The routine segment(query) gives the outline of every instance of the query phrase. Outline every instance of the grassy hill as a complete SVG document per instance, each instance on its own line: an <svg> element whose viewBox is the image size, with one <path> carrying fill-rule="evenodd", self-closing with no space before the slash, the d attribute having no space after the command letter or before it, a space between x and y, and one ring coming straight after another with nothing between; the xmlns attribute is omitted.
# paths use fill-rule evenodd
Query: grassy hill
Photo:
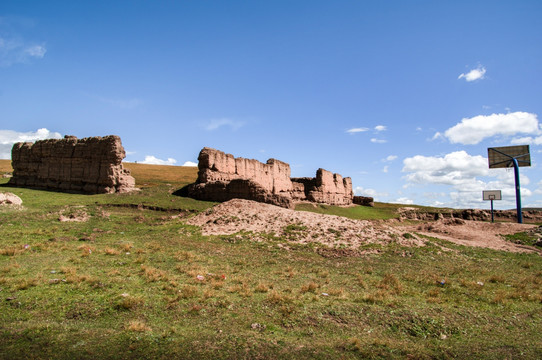
<svg viewBox="0 0 542 360"><path fill-rule="evenodd" d="M0 179L0 191L13 192L23 199L24 209L0 209L0 359L191 358L255 358L259 359L296 358L346 359L351 358L520 358L542 359L542 258L535 254L519 254L446 244L453 251L442 251L441 240L429 239L426 247L403 247L397 243L373 248L364 255L320 250L314 246L294 246L285 239L272 238L267 242L253 242L249 233L226 236L202 236L198 228L184 224L183 218L195 212L207 209L214 204L176 197L171 193L195 179L195 168L127 164L142 191L132 194L98 195L80 195L6 187L7 179ZM379 204L374 208L351 208L346 216L386 219L394 216L394 205ZM320 206L316 211L345 215L344 210ZM9 162L0 160L0 173L10 171Z"/></svg>

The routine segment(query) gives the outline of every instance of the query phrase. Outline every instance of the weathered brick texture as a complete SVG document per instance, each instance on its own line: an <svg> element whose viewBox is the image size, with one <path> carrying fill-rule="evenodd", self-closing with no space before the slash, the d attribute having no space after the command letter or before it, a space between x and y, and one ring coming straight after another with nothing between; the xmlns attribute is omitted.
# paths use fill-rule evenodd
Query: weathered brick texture
<svg viewBox="0 0 542 360"><path fill-rule="evenodd" d="M103 137L93 137L78 139L73 136L67 136L63 139L55 139L41 140L34 143L15 143L12 149L12 157L13 177L9 180L10 185L15 186L83 193L104 193L127 192L135 189L135 180L130 174L129 170L123 168L122 161L126 155L120 137L112 135Z"/></svg>

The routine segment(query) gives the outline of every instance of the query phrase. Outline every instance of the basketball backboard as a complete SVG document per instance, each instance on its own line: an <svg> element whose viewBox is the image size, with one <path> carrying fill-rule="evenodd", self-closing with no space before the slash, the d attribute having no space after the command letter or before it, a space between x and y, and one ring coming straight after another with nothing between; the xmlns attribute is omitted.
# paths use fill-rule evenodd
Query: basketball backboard
<svg viewBox="0 0 542 360"><path fill-rule="evenodd" d="M519 166L531 166L531 162L530 155L529 145L520 145L518 146L512 146L500 147L488 148L488 154L489 168L505 168L513 166L513 157L517 160Z"/></svg>
<svg viewBox="0 0 542 360"><path fill-rule="evenodd" d="M486 190L484 191L483 192L483 200L502 200L501 190Z"/></svg>

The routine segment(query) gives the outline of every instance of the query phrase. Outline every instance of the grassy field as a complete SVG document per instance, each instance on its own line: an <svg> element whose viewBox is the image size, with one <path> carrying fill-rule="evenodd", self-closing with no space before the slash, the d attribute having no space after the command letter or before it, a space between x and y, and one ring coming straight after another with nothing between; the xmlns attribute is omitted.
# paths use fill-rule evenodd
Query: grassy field
<svg viewBox="0 0 542 360"><path fill-rule="evenodd" d="M500 359L507 358L542 359L542 257L534 254L517 254L445 244L454 251L443 252L439 246L442 240L428 239L428 246L408 249L397 244L375 248L379 252L364 256L347 256L309 246L282 247L288 240L274 238L266 242L252 242L249 234L226 236L202 236L197 227L184 225L183 218L214 204L173 196L172 192L195 179L195 168L125 165L132 170L141 192L118 195L77 195L0 186L0 191L14 192L24 200L24 209L0 209L0 359L94 359L108 358L137 359L206 358L210 359L391 358L404 359L461 358ZM379 204L374 208L351 208L346 216L384 219L394 217L393 205ZM60 222L59 217L80 217L89 216L86 222ZM341 209L322 207L319 211L341 215ZM0 160L0 173L11 170Z"/></svg>

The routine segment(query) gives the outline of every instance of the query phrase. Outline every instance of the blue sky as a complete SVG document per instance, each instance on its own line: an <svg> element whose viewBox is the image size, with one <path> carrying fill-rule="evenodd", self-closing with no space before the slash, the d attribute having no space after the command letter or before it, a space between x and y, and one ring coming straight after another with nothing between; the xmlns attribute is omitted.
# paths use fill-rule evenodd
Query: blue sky
<svg viewBox="0 0 542 360"><path fill-rule="evenodd" d="M125 160L183 165L186 161L196 162L200 149L205 146L263 162L272 157L290 163L293 176L313 176L319 167L351 177L356 194L373 196L379 201L457 207L490 207L482 199L482 190L502 189L504 200L494 203L496 208L515 207L513 171L487 169L487 147L530 143L532 166L521 168L523 206L542 206L542 172L538 164L542 149L541 105L542 83L542 1L532 1L223 1L4 1L0 2L0 158L9 158L12 143L66 135L86 136L120 135L128 155Z"/></svg>

